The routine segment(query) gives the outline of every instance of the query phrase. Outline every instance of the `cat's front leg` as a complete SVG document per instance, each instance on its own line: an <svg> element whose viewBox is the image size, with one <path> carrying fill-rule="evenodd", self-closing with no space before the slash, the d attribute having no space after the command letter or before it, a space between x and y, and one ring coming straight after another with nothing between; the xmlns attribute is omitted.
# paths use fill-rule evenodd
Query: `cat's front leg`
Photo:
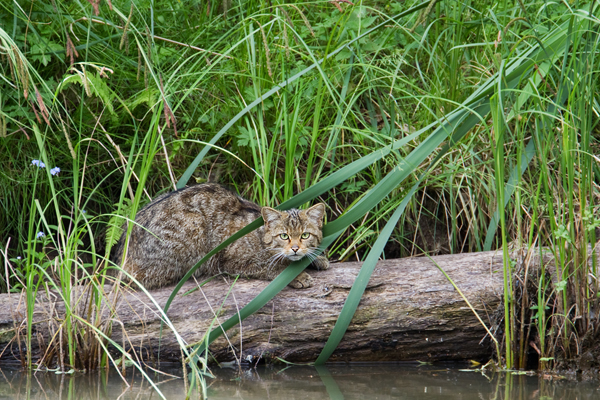
<svg viewBox="0 0 600 400"><path fill-rule="evenodd" d="M313 260L309 266L310 267L314 269L321 270L325 270L329 269L330 264L326 256L322 255L318 256Z"/></svg>
<svg viewBox="0 0 600 400"><path fill-rule="evenodd" d="M312 277L307 273L303 271L288 285L292 287L298 289L308 288L312 286ZM330 265L328 259L323 255L319 255L316 259L312 261L309 267L319 270L327 270Z"/></svg>
<svg viewBox="0 0 600 400"><path fill-rule="evenodd" d="M244 276L250 278L254 278L270 280L274 279L281 273L283 269L273 268L265 268L262 264L258 273L251 274L247 272L252 268L247 268ZM312 278L310 275L303 271L291 282L287 285L297 289L301 289L308 288L312 286ZM285 264L284 268L287 266Z"/></svg>
<svg viewBox="0 0 600 400"><path fill-rule="evenodd" d="M301 289L308 288L312 286L312 278L310 275L303 271L288 285L296 289Z"/></svg>

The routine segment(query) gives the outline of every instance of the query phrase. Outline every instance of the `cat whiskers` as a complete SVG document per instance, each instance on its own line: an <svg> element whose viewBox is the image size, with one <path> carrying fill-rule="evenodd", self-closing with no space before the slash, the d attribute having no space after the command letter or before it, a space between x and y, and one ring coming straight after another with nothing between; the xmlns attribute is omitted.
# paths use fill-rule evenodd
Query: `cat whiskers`
<svg viewBox="0 0 600 400"><path fill-rule="evenodd" d="M308 257L311 261L311 262L317 259L321 252L321 249L318 247L309 247L307 252L304 257Z"/></svg>
<svg viewBox="0 0 600 400"><path fill-rule="evenodd" d="M317 252L310 250L304 255L304 256L310 259L311 263L312 262L317 259Z"/></svg>
<svg viewBox="0 0 600 400"><path fill-rule="evenodd" d="M267 267L267 271L270 272L272 271L274 267L278 264L278 262L286 258L285 254L281 250L279 251L269 258L269 263Z"/></svg>

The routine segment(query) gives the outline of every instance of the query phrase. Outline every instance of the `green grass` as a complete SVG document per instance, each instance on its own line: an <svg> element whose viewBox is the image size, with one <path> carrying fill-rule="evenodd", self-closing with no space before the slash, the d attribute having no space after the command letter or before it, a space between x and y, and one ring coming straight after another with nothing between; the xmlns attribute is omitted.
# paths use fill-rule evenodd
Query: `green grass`
<svg viewBox="0 0 600 400"><path fill-rule="evenodd" d="M97 14L90 2L14 1L0 4L0 149L0 247L7 267L0 280L0 291L26 291L30 322L43 278L61 293L68 306L65 321L57 327L69 345L52 362L64 369L84 367L76 357L85 338L98 338L96 346L106 346L110 326L79 314L73 291L79 284L88 284L93 305L100 308L106 271L116 267L105 261L124 221L159 193L196 182L217 181L235 187L242 195L265 206L297 207L319 200L328 204L328 223L324 229L331 259L362 259L364 264L320 362L325 361L343 335L378 258L500 249L507 255L510 246L523 247L536 254L548 248L557 260L554 278L545 270L528 274L507 259L504 266L504 347L496 360L508 368L527 366L528 342L537 343L541 368L559 367L548 360L575 357L586 345L569 338L583 338L591 327L590 313L598 294L597 271L588 248L597 241L599 168L598 161L598 6L596 2L548 3L539 1L379 2L332 3L328 2L238 1L127 1L100 2ZM239 314L243 319L279 292L304 266L299 263L279 277ZM111 361L91 348L86 365L107 366ZM31 164L33 159L45 162L45 169ZM225 323L229 328L238 322L235 318Z"/></svg>

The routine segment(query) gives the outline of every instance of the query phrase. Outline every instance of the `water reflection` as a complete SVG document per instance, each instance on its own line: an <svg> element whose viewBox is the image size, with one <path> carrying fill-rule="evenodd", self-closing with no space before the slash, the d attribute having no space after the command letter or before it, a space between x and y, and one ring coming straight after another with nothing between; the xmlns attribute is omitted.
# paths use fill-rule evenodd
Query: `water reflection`
<svg viewBox="0 0 600 400"><path fill-rule="evenodd" d="M319 368L304 366L285 367L281 366L240 370L234 369L213 369L215 378L208 381L208 399L290 399L393 399L520 400L539 399L590 400L600 398L600 390L598 382L579 383L562 380L557 381L537 376L498 374L488 377L476 372L464 372L457 369L437 366L412 366L392 364L370 364L366 365L335 365ZM12 370L0 369L0 399L156 399L161 398L148 383L144 381L138 371L129 370L125 376L126 384L116 372L91 374L58 375L51 372L30 374ZM151 376L167 399L184 399L186 395L181 371L169 371L178 378L152 373Z"/></svg>

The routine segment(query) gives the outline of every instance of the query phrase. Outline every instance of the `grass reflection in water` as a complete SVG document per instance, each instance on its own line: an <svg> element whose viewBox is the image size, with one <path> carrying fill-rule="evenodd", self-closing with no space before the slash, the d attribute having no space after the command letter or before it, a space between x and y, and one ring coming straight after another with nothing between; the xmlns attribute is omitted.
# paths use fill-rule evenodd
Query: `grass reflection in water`
<svg viewBox="0 0 600 400"><path fill-rule="evenodd" d="M324 367L300 366L268 366L251 369L213 368L215 379L209 380L208 395L210 399L333 399L362 399L366 397L373 399L458 399L462 400L489 399L500 400L509 399L552 398L585 400L597 398L600 394L597 382L573 382L546 375L517 375L506 373L498 373L487 376L477 372L467 372L454 365L420 365L379 364L331 365ZM138 371L128 369L125 383L116 372L100 372L96 374L78 374L68 375L49 372L27 373L16 370L0 369L0 399L124 399L159 398L154 391L142 378ZM152 377L167 399L186 399L185 388L181 370L171 370L168 375L156 375Z"/></svg>

